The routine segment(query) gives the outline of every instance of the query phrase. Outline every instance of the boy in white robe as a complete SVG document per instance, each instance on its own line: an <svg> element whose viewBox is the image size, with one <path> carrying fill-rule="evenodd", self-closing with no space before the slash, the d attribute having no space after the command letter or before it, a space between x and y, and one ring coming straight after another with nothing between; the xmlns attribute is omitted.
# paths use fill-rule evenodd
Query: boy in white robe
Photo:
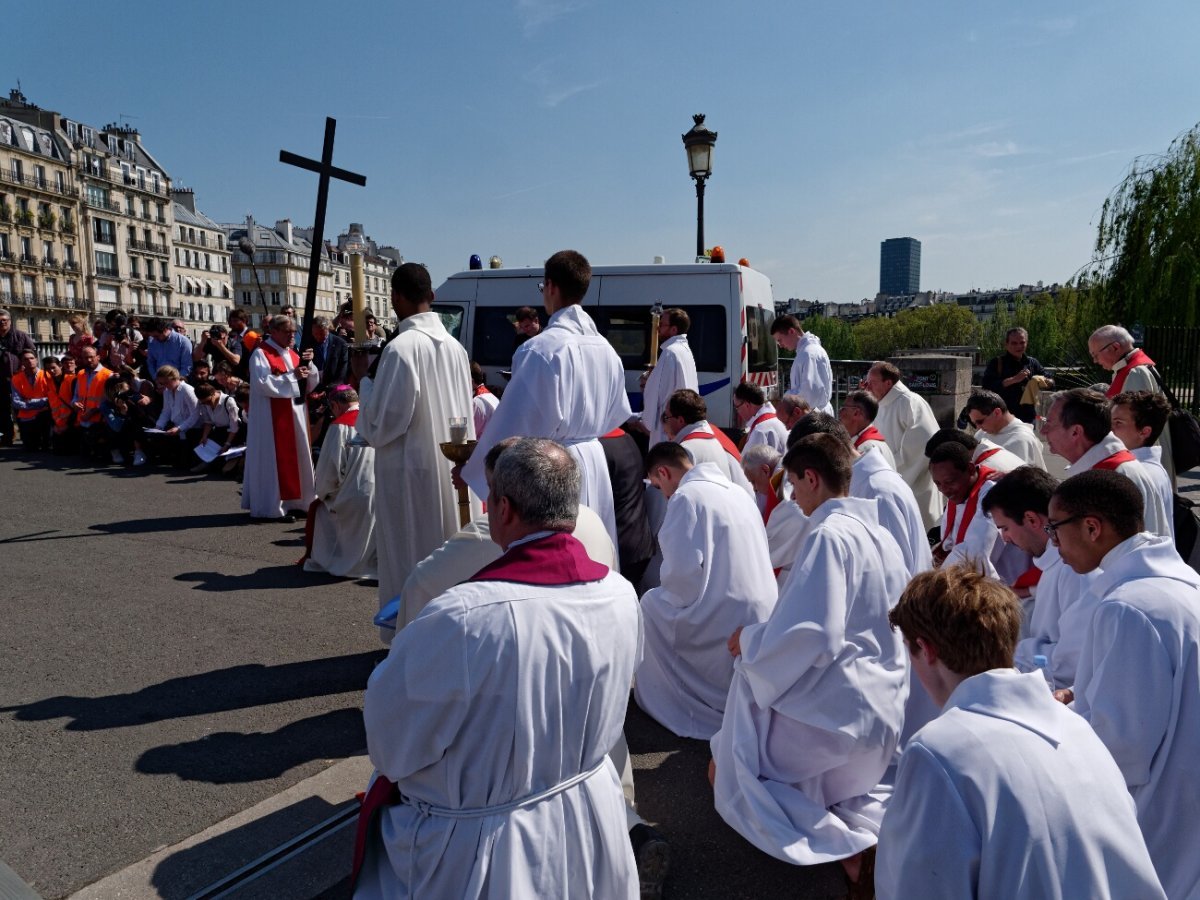
<svg viewBox="0 0 1200 900"><path fill-rule="evenodd" d="M798 441L784 456L796 503L809 518L809 530L788 583L768 621L735 630L728 643L736 665L721 729L710 742L714 758L710 770L716 808L724 820L754 845L777 858L803 866L843 859L849 878L857 882L862 852L875 844L883 811L881 796L872 794L898 746L908 688L907 662L899 638L886 621L908 578L897 542L879 526L874 502L848 497L852 448L833 435L813 434Z"/></svg>
<svg viewBox="0 0 1200 900"><path fill-rule="evenodd" d="M883 435L873 423L878 413L879 403L870 392L860 389L848 393L842 406L838 412L838 419L851 437L853 446L859 453L878 452L892 469L896 471L896 460Z"/></svg>
<svg viewBox="0 0 1200 900"><path fill-rule="evenodd" d="M546 260L542 297L549 320L543 331L521 344L513 358L511 380L472 458L463 468L462 477L479 496L485 496L487 488L482 459L496 442L510 436L538 436L562 442L581 465L583 485L580 501L601 515L614 545L618 544L612 486L600 438L633 416L626 393L623 363L581 304L591 280L591 266L577 251L563 250Z"/></svg>
<svg viewBox="0 0 1200 900"><path fill-rule="evenodd" d="M742 469L740 451L720 428L711 425L707 420L707 403L697 392L685 388L671 395L663 415L664 426L669 439L682 445L688 452L694 463L710 462L715 464L729 480L753 496L754 490Z"/></svg>
<svg viewBox="0 0 1200 900"><path fill-rule="evenodd" d="M327 400L332 419L326 431L315 472L316 500L309 512L310 548L304 565L305 571L326 572L341 577L376 578L374 448L355 441L359 406L357 392L347 386L336 386L329 392Z"/></svg>
<svg viewBox="0 0 1200 900"><path fill-rule="evenodd" d="M767 402L763 389L759 386L748 382L740 382L734 390L734 402L735 414L747 431L741 450L746 451L759 444L765 444L782 454L786 449L788 430L779 418L773 405Z"/></svg>
<svg viewBox="0 0 1200 900"><path fill-rule="evenodd" d="M258 344L250 355L249 366L250 397L255 411L247 422L247 447L241 506L254 518L293 520L293 512L304 514L315 497L314 474L308 431L306 396L318 385L319 373L309 364L303 363L292 347L297 327L288 316L273 316L268 325L269 339Z"/></svg>
<svg viewBox="0 0 1200 900"><path fill-rule="evenodd" d="M1194 831L1189 827L1200 807L1200 776L1196 764L1196 749L1200 744L1200 576L1181 561L1170 539L1143 532L1140 491L1129 479L1110 470L1091 470L1067 479L1056 489L1049 506L1051 537L1057 542L1064 562L1080 573L1101 569L1091 589L1100 599L1083 639L1074 688L1057 694L1088 721L1112 754L1136 803L1138 822L1168 898L1200 897L1200 855L1195 852Z"/></svg>
<svg viewBox="0 0 1200 900"><path fill-rule="evenodd" d="M915 674L944 711L915 735L901 758L896 786L880 832L875 873L875 893L880 900L1002 898L1006 900L1062 900L1066 898L1164 898L1117 766L1095 733L1079 718L1055 703L1040 673L1019 674L1010 667L1022 617L1018 601L1003 585L964 566L920 574L907 588L889 619L903 633Z"/></svg>
<svg viewBox="0 0 1200 900"><path fill-rule="evenodd" d="M1159 442L1166 428L1171 408L1164 395L1147 391L1126 391L1112 398L1110 411L1112 432L1145 468L1162 499L1172 538L1174 538L1174 488L1171 476L1162 464L1162 448Z"/></svg>
<svg viewBox="0 0 1200 900"><path fill-rule="evenodd" d="M830 359L818 336L804 330L799 320L793 315L785 314L777 317L771 324L771 334L779 348L794 352L795 356L790 371L789 392L803 397L811 409L829 414L834 413L831 404L833 381Z"/></svg>
<svg viewBox="0 0 1200 900"><path fill-rule="evenodd" d="M1027 672L1039 669L1039 656L1044 658L1044 675L1056 689L1073 686L1083 638L1098 600L1089 590L1097 573L1079 574L1065 564L1045 529L1049 516L1049 501L1058 482L1044 470L1033 466L1024 466L1000 478L982 500L983 509L991 516L1003 541L1024 550L1033 557L1033 567L1025 581L1025 594L1032 602L1031 614L1015 651L1014 664L1019 670ZM1019 598L1023 592L1013 586Z"/></svg>
<svg viewBox="0 0 1200 900"><path fill-rule="evenodd" d="M458 499L451 478L452 465L441 452L439 443L451 441L450 418L465 420L468 439L474 438L470 368L466 351L449 333L432 307L434 296L428 271L417 263L407 263L397 268L392 277L392 305L400 323L396 334L384 347L375 376L362 378L360 411L357 421L358 432L375 449L376 517L380 609L397 596L413 567L459 529ZM362 377L367 356L354 353L351 368ZM477 501L471 511L479 513Z"/></svg>
<svg viewBox="0 0 1200 900"><path fill-rule="evenodd" d="M968 417L975 428L987 436L991 441L1018 457L1026 464L1046 468L1041 442L1031 427L1013 414L1002 397L992 391L976 390L969 397L966 406Z"/></svg>
<svg viewBox="0 0 1200 900"><path fill-rule="evenodd" d="M698 374L687 336L691 319L683 309L670 308L663 311L659 321L659 356L657 365L648 372L643 388L643 409L639 417L643 427L649 434L649 447L669 438L664 428L662 417L667 401L674 392L681 389L699 390Z"/></svg>
<svg viewBox="0 0 1200 900"><path fill-rule="evenodd" d="M607 754L620 738L631 680L640 657L641 632L636 592L619 574L592 560L569 532L575 522L580 480L578 466L565 449L551 441L524 438L505 450L497 462L487 506L491 535L507 551L465 583L446 591L395 637L390 654L371 676L363 705L369 753L378 773L363 802L366 839L356 850L356 898L440 897L469 898L564 897L637 898L638 877L629 840L619 777Z"/></svg>
<svg viewBox="0 0 1200 900"><path fill-rule="evenodd" d="M641 596L645 644L634 692L639 707L677 736L709 740L720 726L734 666L727 647L728 636L737 626L765 622L778 596L762 521L755 504L709 463L694 465L683 446L672 442L661 442L649 451L646 466L647 477L668 499L666 516L657 536L662 550L661 585Z"/></svg>

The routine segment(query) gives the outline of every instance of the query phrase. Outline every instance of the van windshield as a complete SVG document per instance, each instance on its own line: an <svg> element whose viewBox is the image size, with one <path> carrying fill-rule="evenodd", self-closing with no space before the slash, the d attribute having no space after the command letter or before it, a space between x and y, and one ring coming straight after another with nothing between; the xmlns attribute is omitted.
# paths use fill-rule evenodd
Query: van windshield
<svg viewBox="0 0 1200 900"><path fill-rule="evenodd" d="M773 319L773 312L761 307L747 307L746 314L747 340L748 344L747 363L749 372L768 372L776 370L778 363L778 348L773 337L770 333L770 326Z"/></svg>
<svg viewBox="0 0 1200 900"><path fill-rule="evenodd" d="M646 367L649 363L651 309L646 306L600 306L586 309L595 321L598 329L609 341L622 360L624 368L634 370ZM681 305L691 320L687 337L698 371L725 372L728 342L725 308L718 305Z"/></svg>
<svg viewBox="0 0 1200 900"><path fill-rule="evenodd" d="M472 359L484 366L498 366L506 368L510 366L513 355L520 342L514 325L516 308L477 306L475 310L475 319L473 345L471 349ZM539 308L538 313L540 324L544 327L548 318Z"/></svg>
<svg viewBox="0 0 1200 900"><path fill-rule="evenodd" d="M442 323L452 337L461 342L463 325L465 313L465 307L459 305L445 304L433 304L433 310L439 317Z"/></svg>

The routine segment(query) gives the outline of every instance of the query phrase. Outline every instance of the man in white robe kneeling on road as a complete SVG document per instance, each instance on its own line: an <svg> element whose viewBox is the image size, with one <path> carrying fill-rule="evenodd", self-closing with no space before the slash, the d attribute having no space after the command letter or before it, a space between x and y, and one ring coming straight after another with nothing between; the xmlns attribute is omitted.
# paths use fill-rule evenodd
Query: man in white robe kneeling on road
<svg viewBox="0 0 1200 900"><path fill-rule="evenodd" d="M810 519L809 530L785 589L767 622L735 630L728 643L736 665L720 731L712 738L713 764L710 768L716 808L726 822L761 850L793 864L808 865L841 860L852 886L859 886L863 852L874 847L883 813L883 797L873 793L898 746L908 688L907 660L899 637L890 627L886 617L904 589L908 573L897 543L878 523L875 501L849 498L852 450L848 443L827 433L803 437L787 453L784 462L797 504ZM869 882L869 866L861 874Z"/></svg>
<svg viewBox="0 0 1200 900"><path fill-rule="evenodd" d="M561 897L636 898L639 888L619 777L607 754L621 736L630 685L642 650L636 592L619 574L592 560L570 532L575 523L580 491L579 466L561 445L542 439L522 439L500 454L487 500L491 538L507 552L463 584L444 592L396 636L388 657L372 674L363 704L369 754L378 772L362 804L367 838L356 851L356 898L440 897L469 898Z"/></svg>
<svg viewBox="0 0 1200 900"><path fill-rule="evenodd" d="M889 619L903 634L916 676L944 711L912 738L902 756L896 785L879 838L875 888L880 900L1001 898L1008 900L1051 900L1055 898L1160 898L1164 896L1137 824L1134 807L1115 762L1088 724L1055 702L1041 672L1022 674L1011 668L1021 622L1020 602L1008 588L964 565L919 574L908 586Z"/></svg>
<svg viewBox="0 0 1200 900"><path fill-rule="evenodd" d="M666 515L657 537L662 551L661 586L648 591L641 599L645 632L645 650L635 687L635 698L642 709L678 736L708 740L720 727L734 666L727 648L728 636L736 627L766 621L778 596L764 528L754 501L710 463L694 465L685 447L669 441L652 446L646 461L647 477L668 499Z"/></svg>

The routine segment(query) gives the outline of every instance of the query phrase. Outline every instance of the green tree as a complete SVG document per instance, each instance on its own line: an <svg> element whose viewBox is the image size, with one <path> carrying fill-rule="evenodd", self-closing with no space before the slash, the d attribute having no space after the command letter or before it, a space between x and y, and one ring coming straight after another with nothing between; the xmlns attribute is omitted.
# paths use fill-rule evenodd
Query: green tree
<svg viewBox="0 0 1200 900"><path fill-rule="evenodd" d="M858 345L851 327L844 319L821 316L813 316L804 320L803 325L804 329L817 335L821 340L823 347L832 359L856 359L858 352Z"/></svg>
<svg viewBox="0 0 1200 900"><path fill-rule="evenodd" d="M894 354L898 346L898 331L895 319L882 316L864 318L853 326L853 335L862 358L875 360L885 358Z"/></svg>
<svg viewBox="0 0 1200 900"><path fill-rule="evenodd" d="M1200 287L1200 124L1176 138L1164 155L1136 160L1127 176L1104 203L1089 276L1102 284L1114 319L1128 325L1133 323L1196 326Z"/></svg>

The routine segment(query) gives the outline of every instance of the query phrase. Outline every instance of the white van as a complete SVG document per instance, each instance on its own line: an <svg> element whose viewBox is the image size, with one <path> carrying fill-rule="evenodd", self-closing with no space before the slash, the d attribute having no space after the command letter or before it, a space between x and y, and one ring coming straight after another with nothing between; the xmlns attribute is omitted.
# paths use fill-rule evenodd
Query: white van
<svg viewBox="0 0 1200 900"><path fill-rule="evenodd" d="M684 309L692 319L688 338L697 366L700 390L708 405L710 422L726 428L738 428L733 408L732 388L743 379L761 385L770 397L778 393L777 347L769 331L775 312L770 282L764 274L737 264L712 264L620 266L594 266L590 286L583 305L620 356L626 372L626 389L635 413L643 409L639 378L649 362L651 310L655 303ZM517 341L513 324L515 311L524 305L536 309L544 327L547 320L538 287L544 275L541 268L467 270L451 276L436 291L434 307L450 331L486 370L489 384L504 385L502 371L509 369Z"/></svg>

